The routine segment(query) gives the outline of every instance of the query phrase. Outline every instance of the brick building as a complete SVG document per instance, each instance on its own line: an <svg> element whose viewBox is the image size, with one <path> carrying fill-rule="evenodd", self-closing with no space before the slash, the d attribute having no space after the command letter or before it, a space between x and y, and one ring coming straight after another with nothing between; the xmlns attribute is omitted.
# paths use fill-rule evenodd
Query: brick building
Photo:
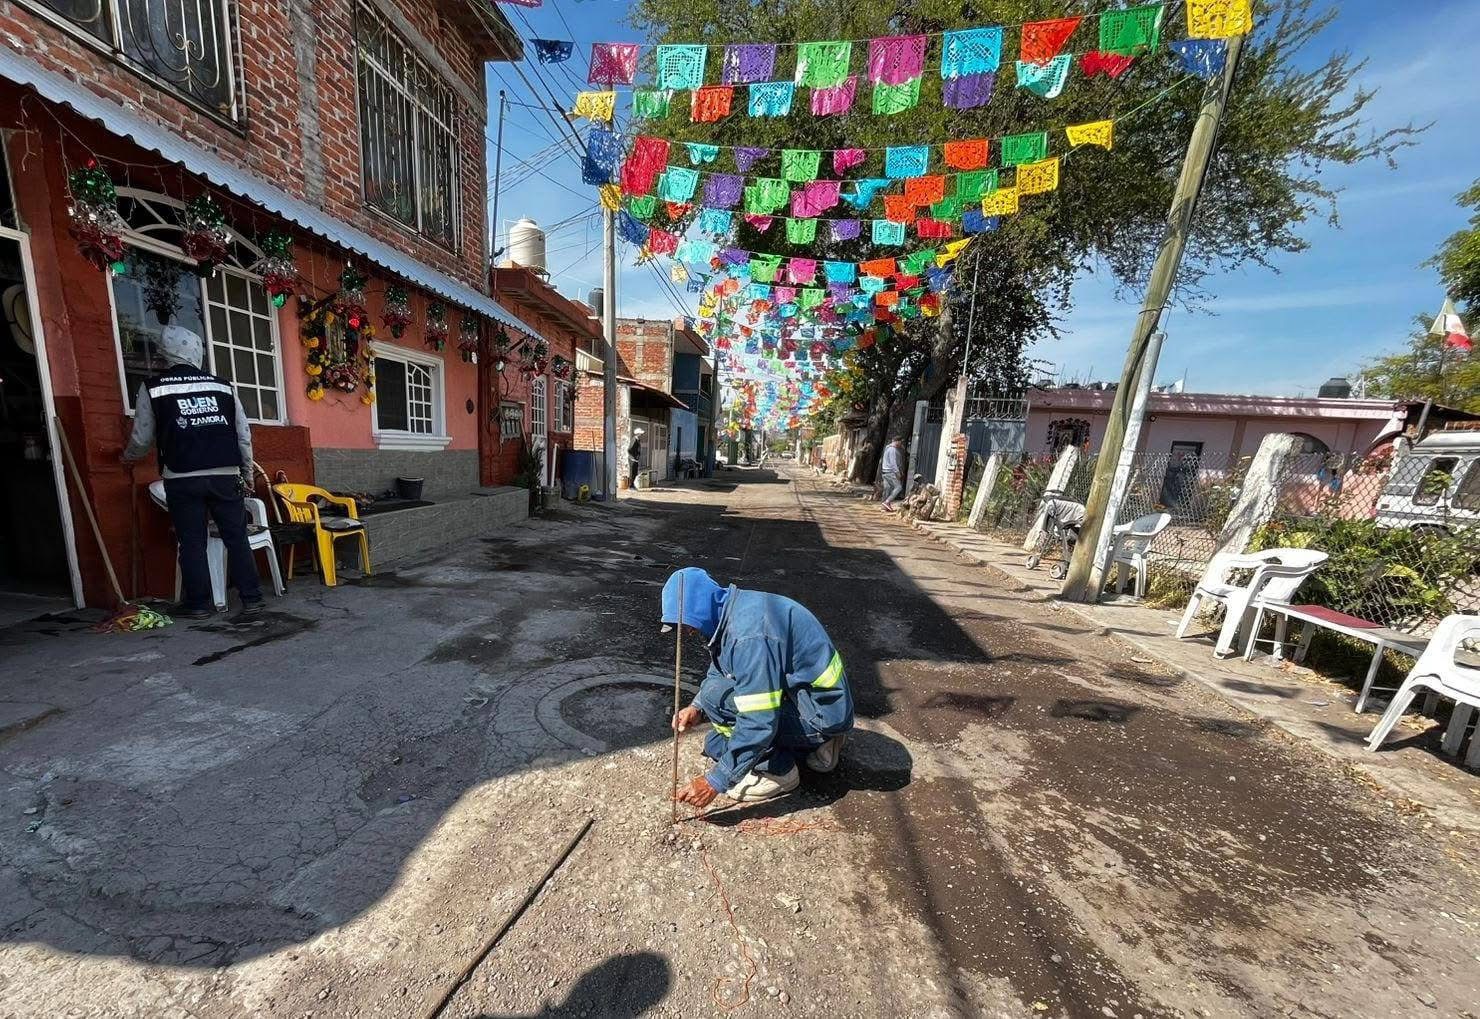
<svg viewBox="0 0 1480 1019"><path fill-rule="evenodd" d="M233 381L253 424L256 459L268 471L342 490L380 493L402 475L425 477L428 497L443 503L470 499L480 483L480 446L499 409L481 366L496 335L519 347L540 332L489 298L487 272L485 62L519 59L521 43L495 5L447 0L184 0L168 5L15 0L0 5L0 216L0 365L6 389L0 428L0 468L10 480L0 519L0 592L19 589L108 604L102 560L63 472L57 416L78 459L88 500L99 509L104 543L127 588L131 548L140 549L140 593L167 595L173 587L173 546L166 519L139 496L154 475L152 462L130 477L118 463L139 382L160 370L154 342L167 321L193 328L205 338L209 368ZM475 526L479 509L464 506L456 518ZM129 521L133 502L140 503L137 545ZM272 270L287 265L287 285L275 287ZM409 319L395 337L387 316Z"/></svg>
<svg viewBox="0 0 1480 1019"><path fill-rule="evenodd" d="M491 269L492 294L496 302L538 330L548 345L543 365L526 362L523 371L516 351L503 362L487 357L481 366L489 393L497 392L501 415L487 423L481 463L482 480L485 485L510 485L517 472L521 439L542 459L543 485L555 484L565 452L574 447L579 391L576 368L578 352L590 356L601 349L602 329L589 306L561 295L536 269L511 264Z"/></svg>
<svg viewBox="0 0 1480 1019"><path fill-rule="evenodd" d="M629 452L638 428L643 429L638 441L638 471L652 470L655 482L672 478L678 462L692 460L711 470L713 466L714 411L713 406L714 368L708 345L683 317L669 320L618 319L616 345L618 381L617 426L620 484L626 486L633 480ZM594 357L580 360L584 382L577 412L576 449L602 450L602 363Z"/></svg>

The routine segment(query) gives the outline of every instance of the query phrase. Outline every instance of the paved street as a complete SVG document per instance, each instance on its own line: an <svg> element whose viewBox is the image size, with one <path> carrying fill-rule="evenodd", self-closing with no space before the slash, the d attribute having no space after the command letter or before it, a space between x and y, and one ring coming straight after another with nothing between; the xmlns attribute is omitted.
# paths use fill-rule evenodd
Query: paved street
<svg viewBox="0 0 1480 1019"><path fill-rule="evenodd" d="M1388 802L1355 772L1089 628L993 570L975 565L798 468L733 472L603 507L582 507L328 591L302 578L267 619L240 626L217 620L139 636L98 637L65 616L0 630L0 699L33 707L34 723L0 736L0 1016L422 1016L588 817L593 828L450 1005L446 1015L710 1015L748 995L737 1016L1463 1016L1480 1000L1480 893L1474 844ZM857 698L861 723L840 771L773 805L721 812L670 831L668 722L673 646L657 633L657 590L670 568L692 563L727 581L795 596L816 611L841 649ZM699 772L699 738L683 742L685 776ZM702 676L703 648L686 647L686 679Z"/></svg>

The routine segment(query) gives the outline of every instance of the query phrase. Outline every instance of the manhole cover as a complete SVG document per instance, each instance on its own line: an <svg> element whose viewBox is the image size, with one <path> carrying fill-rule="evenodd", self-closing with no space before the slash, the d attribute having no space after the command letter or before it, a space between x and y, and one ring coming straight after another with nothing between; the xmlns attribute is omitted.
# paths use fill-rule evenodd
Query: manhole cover
<svg viewBox="0 0 1480 1019"><path fill-rule="evenodd" d="M668 719L672 712L672 690L652 681L614 681L576 691L561 702L559 708L562 719L573 728L609 745L624 746L664 739L670 734Z"/></svg>

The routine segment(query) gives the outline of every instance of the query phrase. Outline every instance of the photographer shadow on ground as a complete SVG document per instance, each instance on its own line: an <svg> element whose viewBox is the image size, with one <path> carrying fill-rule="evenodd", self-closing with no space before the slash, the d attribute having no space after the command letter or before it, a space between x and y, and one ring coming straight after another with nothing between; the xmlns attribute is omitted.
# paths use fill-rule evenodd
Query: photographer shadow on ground
<svg viewBox="0 0 1480 1019"><path fill-rule="evenodd" d="M673 982L672 968L665 958L649 950L610 957L584 973L561 1002L547 1004L538 1012L517 1014L484 1012L478 1019L546 1019L550 1017L588 1016L615 1019L641 1015L661 1002L668 994Z"/></svg>

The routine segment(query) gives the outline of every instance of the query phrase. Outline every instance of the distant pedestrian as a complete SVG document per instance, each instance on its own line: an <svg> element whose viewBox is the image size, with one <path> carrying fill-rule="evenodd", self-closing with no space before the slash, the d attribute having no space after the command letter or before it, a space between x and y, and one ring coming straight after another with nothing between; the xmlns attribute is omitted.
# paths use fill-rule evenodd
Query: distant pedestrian
<svg viewBox="0 0 1480 1019"><path fill-rule="evenodd" d="M629 467L629 476L635 488L641 461L641 449L642 439L645 432L643 428L633 428L633 437L628 449Z"/></svg>
<svg viewBox="0 0 1480 1019"><path fill-rule="evenodd" d="M883 488L882 506L887 512L895 512L894 502L904 493L904 444L902 438L896 437L891 440L884 450L881 467L881 477Z"/></svg>
<svg viewBox="0 0 1480 1019"><path fill-rule="evenodd" d="M129 464L146 456L151 445L157 446L166 499L178 542L182 597L172 614L189 619L207 618L215 612L207 558L208 518L213 521L226 549L231 579L240 594L244 613L260 610L263 601L255 560L248 541L244 491L251 488L253 458L250 427L230 382L203 370L204 347L200 335L178 326L165 327L159 346L168 368L158 378L141 384L136 397L133 430L122 459Z"/></svg>

